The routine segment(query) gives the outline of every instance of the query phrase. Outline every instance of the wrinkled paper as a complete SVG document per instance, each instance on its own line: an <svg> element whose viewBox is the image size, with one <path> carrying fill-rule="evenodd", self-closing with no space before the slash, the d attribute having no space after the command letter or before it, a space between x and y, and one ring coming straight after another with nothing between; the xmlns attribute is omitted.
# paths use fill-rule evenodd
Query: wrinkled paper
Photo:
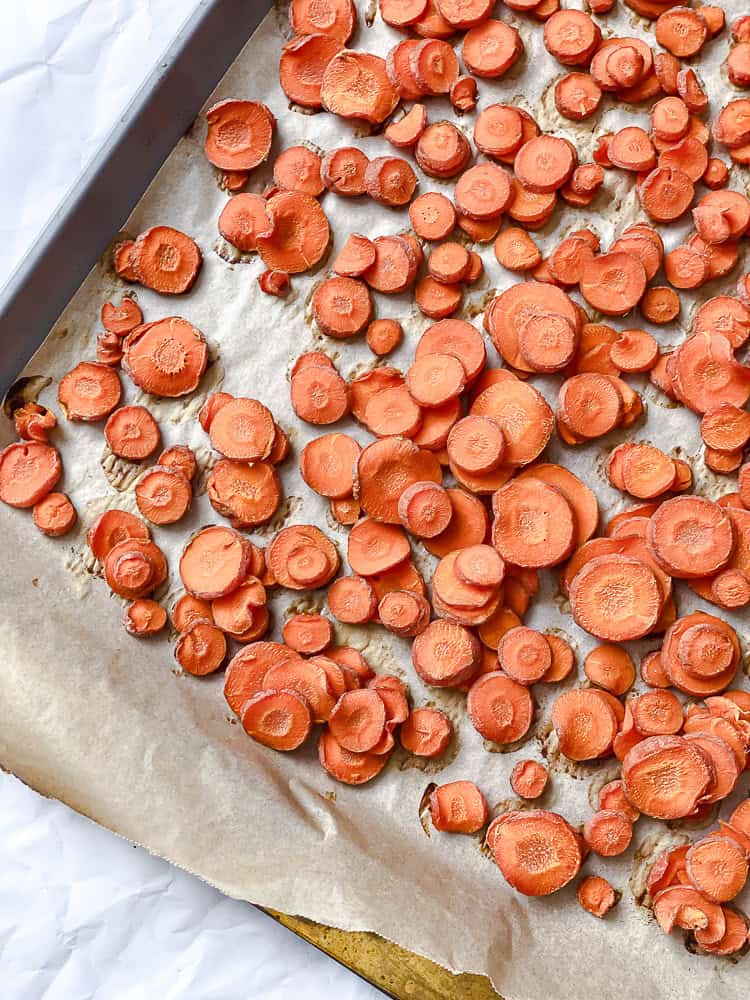
<svg viewBox="0 0 750 1000"><path fill-rule="evenodd" d="M604 874L624 896L610 917L598 922L577 907L574 884L552 897L528 900L509 889L477 837L439 835L420 820L420 804L430 783L469 778L479 783L495 813L514 804L507 780L514 762L528 756L548 760L552 785L540 803L579 825L594 809L599 787L618 773L616 761L580 766L561 758L548 722L551 693L536 685L536 723L524 745L507 749L486 744L466 719L463 694L424 687L410 665L409 644L375 627L336 626L337 641L357 646L379 672L395 672L408 683L414 704L439 705L453 720L458 734L442 761L423 761L396 750L381 777L356 789L335 783L318 765L315 739L293 754L277 754L248 739L222 699L222 674L200 679L181 674L171 654L174 636L137 642L120 626L123 602L109 593L85 544L85 529L100 512L114 506L136 511L133 487L141 468L108 454L99 425L68 424L56 403L56 381L82 358L94 358L101 303L124 292L105 258L87 278L23 374L52 379L39 397L61 420L53 440L62 452L65 472L60 487L71 495L80 516L76 530L58 541L39 535L28 513L1 507L0 528L5 544L2 581L0 762L28 783L234 896L346 929L374 931L455 971L485 972L506 1000L625 996L738 998L746 992L747 965L689 953L679 935L664 936L642 903L647 865L657 850L695 834L689 828L639 820L631 849L618 859L589 858L584 872ZM200 116L165 164L122 231L132 236L156 223L173 225L193 235L205 253L204 268L192 293L174 300L134 288L147 321L181 314L205 332L212 359L197 393L181 401L146 398L123 374L124 402L146 402L161 425L165 446L184 442L196 449L200 465L194 506L183 522L152 531L170 561L171 579L157 595L169 608L180 591L177 563L184 541L197 528L220 521L205 496L206 475L214 459L195 417L207 393L220 389L265 401L290 437L294 454L281 468L286 498L274 521L251 536L262 545L285 523L319 524L345 557L347 531L332 520L325 502L302 483L295 460L302 446L321 432L298 421L290 408L288 376L293 360L306 349L326 349L347 377L374 365L364 344L331 341L315 330L310 314L310 297L350 231L382 235L408 227L408 213L327 194L322 201L334 233L331 255L313 274L296 277L285 301L263 295L256 284L262 262L242 257L217 235L216 220L227 198L202 152L205 124ZM290 109L277 83L277 61L286 30L284 17L272 10L208 102L231 96L264 100L279 119L274 151L302 141L322 150L351 143L373 157L392 150L363 125ZM701 459L697 417L672 404L642 377L632 378L648 409L645 422L576 450L552 441L545 455L574 469L598 493L603 521L630 503L608 485L603 467L607 452L626 436L649 441L692 464L698 492L714 497L734 488L734 480L707 472ZM595 135L628 122L649 127L646 111L608 106L594 122L568 123L554 111L553 86L564 70L545 52L540 25L502 8L495 15L519 27L527 53L502 81L479 81L480 107L496 101L518 104L534 115L543 129L571 137L582 161L591 157ZM590 212L560 206L550 224L534 236L546 254L566 233L590 222L606 247L624 227L642 217L630 176L613 169ZM580 683L582 659L595 642L573 624L554 572L542 572L542 588L525 621L569 636L578 653L579 673L563 686ZM401 319L406 338L388 362L406 369L426 321L407 296L374 296L378 315ZM517 280L497 264L490 246L481 248L486 275L466 293L460 315L481 325L481 313L494 294ZM665 348L681 342L696 304L732 286L732 280L685 295L678 323L650 328L638 313L612 323L618 329L646 325ZM727 34L708 43L699 69L710 87L713 112L734 94L721 68L727 49ZM353 46L383 54L402 37L362 7ZM271 597L275 638L288 610L325 609L325 595L278 592ZM652 27L622 8L601 19L604 35L635 33L651 40ZM679 584L676 599L681 615L702 604ZM446 100L428 100L430 121L453 116ZM271 177L267 165L253 174L248 190L260 191ZM662 232L670 249L689 228L686 222ZM534 379L553 404L560 379ZM452 190L452 183L420 177L420 190ZM346 420L338 426L365 444L371 438ZM749 174L734 166L731 185L745 190ZM434 561L416 544L415 561L429 573ZM636 660L659 641L628 644ZM744 635L748 614L727 616ZM2 444L13 438L11 423L2 420ZM726 4L728 20L740 13L739 0ZM722 814L747 791L747 776ZM470 136L473 115L456 121Z"/></svg>

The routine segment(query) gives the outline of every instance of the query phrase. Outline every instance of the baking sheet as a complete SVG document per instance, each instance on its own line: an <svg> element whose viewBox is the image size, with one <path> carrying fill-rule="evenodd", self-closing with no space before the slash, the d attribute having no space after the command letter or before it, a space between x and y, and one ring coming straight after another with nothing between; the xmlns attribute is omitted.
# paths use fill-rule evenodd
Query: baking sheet
<svg viewBox="0 0 750 1000"><path fill-rule="evenodd" d="M440 704L458 725L456 741L442 762L417 761L397 751L380 779L359 789L337 785L316 765L314 743L292 755L280 756L249 741L225 708L221 676L200 680L182 675L174 665L167 639L136 643L120 629L121 604L97 577L84 543L85 525L109 505L135 509L132 488L139 470L106 454L100 429L62 422L55 439L64 456L64 482L82 517L76 533L57 541L40 537L27 515L3 507L0 525L6 544L3 597L0 761L30 784L236 896L348 929L371 929L454 970L486 972L507 1000L530 997L620 996L630 990L656 998L711 993L720 1000L738 997L747 973L741 964L690 955L678 937L663 937L629 889L643 885L644 857L685 832L640 821L631 852L606 864L588 861L586 871L605 873L625 894L616 914L599 923L577 909L572 886L548 900L526 900L510 891L476 838L429 834L420 822L419 805L428 783L466 777L477 781L495 810L506 808L510 767L521 756L547 756L554 776L543 803L577 824L590 813L595 790L616 768L575 766L560 758L549 731L543 691L532 738L515 753L491 752L464 717L463 696L423 687L409 666L408 645L375 628L337 628L337 639L359 647L379 671L395 671L407 679L415 704ZM173 224L192 234L206 253L203 273L190 296L168 301L143 289L136 293L148 321L175 311L203 329L214 355L198 394L186 401L146 400L161 423L165 442L194 445L205 471L211 461L206 438L194 420L205 394L218 388L263 399L290 434L295 453L317 433L294 419L288 400L288 371L296 354L323 344L347 376L372 364L363 345L333 343L315 333L309 315L309 296L327 269L297 279L287 301L270 300L256 289L261 262L243 260L216 236L215 222L226 197L202 154L203 123L199 121L174 152L125 227L132 235L152 224ZM265 100L280 120L276 150L301 140L328 148L354 142L373 157L391 151L383 139L327 115L290 112L275 80L284 19L272 11L212 98L236 96ZM540 27L503 9L498 16L520 27L527 56L502 82L481 81L481 102L512 101L532 112L542 127L574 137L582 160L591 154L595 133L623 120L623 111L605 110L598 125L564 123L555 113L550 90L562 70L545 54ZM100 303L123 290L105 261L95 268L24 373L57 379L83 357L94 355ZM674 407L640 379L649 417L635 434L692 461L699 491L715 496L733 486L701 468L697 418ZM287 499L274 523L253 537L262 544L281 523L317 522L345 553L346 531L332 523L323 501L303 486L291 459L282 470ZM375 235L403 230L408 214L326 195L323 203L335 233L334 254L352 229ZM582 474L599 495L605 517L626 505L603 477L603 456L623 435L574 452L555 443L547 453ZM630 180L613 170L595 206L595 226L604 243L640 215ZM544 588L526 621L569 633L581 657L595 643L573 625L551 574L544 574ZM404 297L376 297L378 315L401 318L407 335L393 362L405 368L426 322ZM175 574L178 553L191 530L218 520L202 494L185 522L153 531ZM482 250L487 274L466 296L462 315L477 322L492 293L516 281L495 262L490 248ZM400 37L362 7L354 46L382 53ZM725 38L708 44L702 68L717 106L729 91L719 68L727 50ZM544 250L592 216L565 208L538 237ZM272 600L277 635L286 607L324 607L324 595L279 595ZM687 304L718 293L715 285L686 300L682 324L655 331L664 346L680 341L691 314ZM605 34L644 31L644 24L623 11L606 19ZM451 117L446 103L430 99L429 118ZM681 614L700 604L682 589L677 598ZM271 174L268 168L254 174L250 189L260 190ZM451 190L453 185L421 179L421 189ZM58 411L53 384L39 398ZM556 380L539 380L539 387L553 400ZM170 605L180 586L176 578L162 597ZM123 379L129 403L143 397ZM629 121L647 123L646 113L630 113ZM733 186L748 183L735 167ZM740 12L735 1L727 6L728 18ZM742 632L746 615L731 619ZM640 325L640 317L613 325ZM13 437L5 422L2 442Z"/></svg>

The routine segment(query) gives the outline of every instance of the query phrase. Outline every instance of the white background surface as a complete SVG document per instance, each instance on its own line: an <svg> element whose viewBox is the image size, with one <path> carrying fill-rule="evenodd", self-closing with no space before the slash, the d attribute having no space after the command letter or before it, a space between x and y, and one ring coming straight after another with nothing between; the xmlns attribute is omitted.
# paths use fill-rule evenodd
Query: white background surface
<svg viewBox="0 0 750 1000"><path fill-rule="evenodd" d="M203 883L92 824L63 805L42 798L8 775L0 775L0 992L3 1000L247 1000L372 1000L383 995L246 904L227 899ZM1 0L0 5L0 121L4 126L0 163L0 286L5 282L96 151L128 101L199 1L191 0Z"/></svg>

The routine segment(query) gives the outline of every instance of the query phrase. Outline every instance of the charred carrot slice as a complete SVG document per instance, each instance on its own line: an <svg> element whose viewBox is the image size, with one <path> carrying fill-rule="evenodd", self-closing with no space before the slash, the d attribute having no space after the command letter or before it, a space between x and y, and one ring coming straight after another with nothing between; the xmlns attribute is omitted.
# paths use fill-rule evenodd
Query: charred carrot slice
<svg viewBox="0 0 750 1000"><path fill-rule="evenodd" d="M562 816L545 810L528 810L502 814L488 827L487 840L495 861L507 882L516 890L527 896L543 896L558 891L575 878L581 868L582 856L578 835ZM543 852L543 864L539 863L539 851Z"/></svg>
<svg viewBox="0 0 750 1000"><path fill-rule="evenodd" d="M64 493L52 492L45 496L34 505L32 512L33 519L36 526L42 533L50 537L59 537L68 533L73 527L77 519L76 511L70 499ZM0 464L0 478L2 473Z"/></svg>
<svg viewBox="0 0 750 1000"><path fill-rule="evenodd" d="M430 796L430 812L433 825L435 829L443 832L471 834L481 829L488 820L488 807L484 796L473 782L462 780L452 782L436 787Z"/></svg>
<svg viewBox="0 0 750 1000"><path fill-rule="evenodd" d="M145 391L155 395L172 398L185 395L196 389L205 370L208 358L207 345L201 332L187 321L178 317L171 317L138 327L126 337L123 346L123 367L135 384Z"/></svg>
<svg viewBox="0 0 750 1000"><path fill-rule="evenodd" d="M0 454L0 501L17 508L32 508L51 492L62 474L62 463L59 452L50 445L35 441L9 444Z"/></svg>

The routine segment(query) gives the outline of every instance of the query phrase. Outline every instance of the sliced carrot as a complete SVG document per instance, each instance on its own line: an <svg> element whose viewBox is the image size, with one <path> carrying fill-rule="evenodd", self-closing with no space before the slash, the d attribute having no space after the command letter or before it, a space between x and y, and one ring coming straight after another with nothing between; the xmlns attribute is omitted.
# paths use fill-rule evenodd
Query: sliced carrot
<svg viewBox="0 0 750 1000"><path fill-rule="evenodd" d="M670 687L671 683L663 668L660 650L656 650L647 654L642 659L640 665L640 673L643 681L651 687L660 688L665 688Z"/></svg>
<svg viewBox="0 0 750 1000"><path fill-rule="evenodd" d="M113 267L118 277L125 281L132 283L137 283L139 279L134 267L132 258L135 245L134 240L125 240L117 243L113 249L112 258Z"/></svg>
<svg viewBox="0 0 750 1000"><path fill-rule="evenodd" d="M245 702L240 711L241 722L247 734L257 741L276 750L289 751L296 749L307 739L312 725L312 719L310 707L303 696L293 690L281 690L267 689L254 694Z"/></svg>
<svg viewBox="0 0 750 1000"><path fill-rule="evenodd" d="M410 148L414 146L427 125L427 110L423 104L415 103L407 114L398 120L390 123L384 133L385 138L396 148Z"/></svg>
<svg viewBox="0 0 750 1000"><path fill-rule="evenodd" d="M482 336L473 325L461 320L446 319L429 326L421 336L415 354L415 360L419 360L425 356L433 354L452 355L460 360L465 370L467 383L473 381L483 369L486 362L486 350Z"/></svg>
<svg viewBox="0 0 750 1000"><path fill-rule="evenodd" d="M511 629L504 634L498 645L498 657L500 665L506 674L514 680L528 686L542 679L552 665L552 651L544 635L524 626Z"/></svg>
<svg viewBox="0 0 750 1000"><path fill-rule="evenodd" d="M403 28L417 21L424 15L427 4L426 0L409 0L405 2L401 0L380 0L379 5L380 14L385 23L397 28Z"/></svg>
<svg viewBox="0 0 750 1000"><path fill-rule="evenodd" d="M123 346L123 367L135 384L145 391L154 395L173 398L185 395L197 388L208 361L207 345L201 332L185 320L178 317L171 317L140 326L126 336Z"/></svg>
<svg viewBox="0 0 750 1000"><path fill-rule="evenodd" d="M199 620L191 624L179 637L174 652L175 658L185 672L198 676L204 676L214 672L221 666L225 659L227 650L226 638L219 628L207 621Z"/></svg>
<svg viewBox="0 0 750 1000"><path fill-rule="evenodd" d="M658 892L654 898L654 914L662 930L668 934L677 926L690 931L703 931L705 940L714 941L721 941L726 929L726 923L722 908L709 900L696 889L689 885L671 885Z"/></svg>
<svg viewBox="0 0 750 1000"><path fill-rule="evenodd" d="M528 478L512 482L496 493L492 500L495 517L493 525L493 543L505 560L519 566L535 568L554 565L565 559L572 549L574 541L574 519L571 507L561 492L541 481Z"/></svg>
<svg viewBox="0 0 750 1000"><path fill-rule="evenodd" d="M17 508L32 508L50 494L62 474L62 462L59 452L53 446L37 441L12 443L0 452L0 501Z"/></svg>
<svg viewBox="0 0 750 1000"><path fill-rule="evenodd" d="M221 235L236 248L244 252L251 252L257 250L257 238L259 234L270 235L273 226L266 210L266 199L257 194L243 193L228 200L218 220L218 228Z"/></svg>
<svg viewBox="0 0 750 1000"><path fill-rule="evenodd" d="M413 248L407 239L401 236L392 236L388 237L376 237L374 244L376 254L374 263L362 276L374 290L387 294L397 294L403 292L413 284L418 268L418 260Z"/></svg>
<svg viewBox="0 0 750 1000"><path fill-rule="evenodd" d="M379 755L372 753L354 753L343 748L325 728L320 737L318 751L320 763L329 774L337 780L347 784L356 785L363 784L377 776L384 767L388 759L388 754Z"/></svg>
<svg viewBox="0 0 750 1000"><path fill-rule="evenodd" d="M343 49L342 42L328 34L314 33L293 38L284 45L279 63L279 81L282 89L290 101L307 108L318 109L322 106L321 86L325 70L335 55ZM263 159L269 154L267 150Z"/></svg>
<svg viewBox="0 0 750 1000"><path fill-rule="evenodd" d="M347 384L336 370L329 366L312 365L299 371L292 379L290 388L292 405L298 417L306 422L317 425L325 425L334 423L343 417L349 410L349 394Z"/></svg>
<svg viewBox="0 0 750 1000"><path fill-rule="evenodd" d="M725 930L723 936L717 941L712 940L717 933L712 927L695 930L695 940L707 953L723 956L733 955L741 950L747 942L748 928L745 916L727 907L721 907L725 921Z"/></svg>
<svg viewBox="0 0 750 1000"><path fill-rule="evenodd" d="M583 879L579 884L577 892L578 901L582 908L596 917L603 918L618 903L619 895L607 880L600 876L590 876Z"/></svg>
<svg viewBox="0 0 750 1000"><path fill-rule="evenodd" d="M308 35L319 33L330 35L343 43L347 42L352 33L356 19L356 10L351 0L325 0L321 3L312 3L307 0L292 0L289 9L289 16L291 28L296 35Z"/></svg>
<svg viewBox="0 0 750 1000"><path fill-rule="evenodd" d="M442 0L439 8L442 15L450 24L459 29L467 29L483 22L489 17L493 6L491 0L473 0L469 3L462 3L458 0Z"/></svg>
<svg viewBox="0 0 750 1000"><path fill-rule="evenodd" d="M143 460L153 453L160 443L160 433L158 425L149 411L144 406L124 406L114 411L109 417L104 428L104 434L108 444L114 454L120 457L135 461Z"/></svg>
<svg viewBox="0 0 750 1000"><path fill-rule="evenodd" d="M176 469L182 473L188 481L193 479L197 470L197 462L195 454L192 449L187 446L181 445L177 445L164 450L157 459L157 465Z"/></svg>
<svg viewBox="0 0 750 1000"><path fill-rule="evenodd" d="M331 613L338 621L350 624L363 624L373 619L377 610L377 597L373 588L368 580L361 576L344 576L337 579L330 587L328 591L328 603Z"/></svg>
<svg viewBox="0 0 750 1000"><path fill-rule="evenodd" d="M141 324L143 319L141 310L137 303L131 297L123 296L118 307L111 302L107 302L102 306L101 315L102 324L106 330L119 336L124 336L137 326Z"/></svg>
<svg viewBox="0 0 750 1000"><path fill-rule="evenodd" d="M253 527L267 522L276 512L281 502L282 496L280 483L274 468L267 462L259 461L251 464L230 460L220 460L212 469L207 482L207 490L211 504L217 512L231 519L234 527Z"/></svg>
<svg viewBox="0 0 750 1000"><path fill-rule="evenodd" d="M661 612L662 601L660 588L654 573L648 565L632 557L613 555L593 558L574 576L570 592L571 606L574 618L579 625L591 634L601 639L617 642L645 636L655 627ZM614 592L616 599L610 597Z"/></svg>
<svg viewBox="0 0 750 1000"><path fill-rule="evenodd" d="M112 548L121 542L132 538L146 541L150 541L150 531L147 525L138 517L126 511L117 509L111 509L100 514L87 530L87 543L93 555L98 561L103 563Z"/></svg>
<svg viewBox="0 0 750 1000"><path fill-rule="evenodd" d="M538 761L531 759L519 761L513 768L509 781L515 794L524 799L531 800L538 798L542 795L546 788L549 777L548 769Z"/></svg>
<svg viewBox="0 0 750 1000"><path fill-rule="evenodd" d="M271 235L257 234L256 241L260 256L267 268L280 270L290 274L300 273L314 267L322 258L328 247L330 236L328 220L316 199L309 195L298 191L283 191L268 198L267 211L272 223Z"/></svg>
<svg viewBox="0 0 750 1000"><path fill-rule="evenodd" d="M597 25L589 15L577 10L563 10L553 14L545 23L544 34L544 44L548 51L561 63L574 66L587 64L601 42L601 33Z"/></svg>
<svg viewBox="0 0 750 1000"><path fill-rule="evenodd" d="M438 687L452 687L461 684L475 673L479 659L479 644L475 636L463 626L443 620L436 620L429 624L423 632L416 637L412 646L412 662L417 673L426 683Z"/></svg>
<svg viewBox="0 0 750 1000"><path fill-rule="evenodd" d="M473 137L478 150L494 158L512 157L510 162L526 137L524 133L524 121L518 109L511 105L493 104L479 112L474 128Z"/></svg>
<svg viewBox="0 0 750 1000"><path fill-rule="evenodd" d="M553 192L564 185L572 173L575 166L575 158L570 146L564 140L548 135L540 135L521 146L515 157L514 170L517 178L524 187L533 192L542 193Z"/></svg>
<svg viewBox="0 0 750 1000"><path fill-rule="evenodd" d="M730 559L734 546L734 536L731 522L725 511L711 501L697 496L675 497L663 503L650 519L647 537L649 548L655 558L672 576L685 577L712 575L722 568Z"/></svg>
<svg viewBox="0 0 750 1000"><path fill-rule="evenodd" d="M180 575L186 591L196 597L209 600L221 597L235 590L247 574L252 551L249 542L237 532L228 527L212 526L198 531L184 548L180 561Z"/></svg>
<svg viewBox="0 0 750 1000"><path fill-rule="evenodd" d="M252 170L266 159L270 150L275 124L274 116L265 105L258 102L229 99L222 101L208 109L206 116L208 127L204 149L209 162L223 170Z"/></svg>
<svg viewBox="0 0 750 1000"><path fill-rule="evenodd" d="M475 728L485 739L502 744L514 743L523 738L530 729L534 713L534 705L527 687L515 681L498 671L483 674L471 685L467 701L467 710Z"/></svg>
<svg viewBox="0 0 750 1000"><path fill-rule="evenodd" d="M160 604L150 599L142 598L132 602L125 611L123 617L123 624L127 632L131 635L138 637L150 636L156 634L164 628L167 620L166 610Z"/></svg>
<svg viewBox="0 0 750 1000"><path fill-rule="evenodd" d="M714 835L696 842L686 855L686 869L692 884L712 902L719 903L730 901L743 890L748 874L748 863L745 851L733 839Z"/></svg>
<svg viewBox="0 0 750 1000"><path fill-rule="evenodd" d="M403 330L401 325L397 320L389 319L372 320L367 327L366 339L369 349L378 357L386 356L398 347L403 338Z"/></svg>
<svg viewBox="0 0 750 1000"><path fill-rule="evenodd" d="M361 449L358 443L346 434L332 433L315 439L307 444L300 455L300 471L305 482L318 494L334 499L343 499L351 496L354 488L354 468Z"/></svg>
<svg viewBox="0 0 750 1000"><path fill-rule="evenodd" d="M476 396L470 410L471 414L490 417L498 423L502 429L506 445L503 461L506 465L526 465L538 457L546 446L552 434L553 426L553 415L546 401L536 389L510 375L507 379L490 386Z"/></svg>
<svg viewBox="0 0 750 1000"><path fill-rule="evenodd" d="M112 546L104 560L105 578L112 591L121 596L132 600L149 595L163 583L167 575L167 566L163 553L152 541L135 538L129 538Z"/></svg>
<svg viewBox="0 0 750 1000"><path fill-rule="evenodd" d="M452 203L442 194L435 192L427 192L414 199L409 208L409 213L411 222L417 235L424 239L432 241L442 240L449 235L456 225L456 212Z"/></svg>
<svg viewBox="0 0 750 1000"><path fill-rule="evenodd" d="M414 708L399 730L399 739L403 748L413 755L432 759L442 756L449 744L453 734L453 727L449 718L439 709L428 707Z"/></svg>
<svg viewBox="0 0 750 1000"><path fill-rule="evenodd" d="M119 377L116 372L106 365L82 361L62 378L58 386L58 400L68 420L93 422L101 420L108 416L118 405L121 397L121 386Z"/></svg>
<svg viewBox="0 0 750 1000"><path fill-rule="evenodd" d="M133 268L141 284L162 294L176 295L187 292L195 282L202 265L202 255L200 249L192 238L174 228L165 226L158 226L147 230L139 235L134 244L131 260Z"/></svg>
<svg viewBox="0 0 750 1000"><path fill-rule="evenodd" d="M515 28L498 20L488 19L470 29L464 37L462 48L462 59L468 71L479 78L498 78L504 76L520 57L525 49L519 32Z"/></svg>
<svg viewBox="0 0 750 1000"><path fill-rule="evenodd" d="M454 81L449 94L450 100L453 107L459 114L470 112L476 108L478 87L476 81L473 76L465 75L467 76L460 76Z"/></svg>
<svg viewBox="0 0 750 1000"><path fill-rule="evenodd" d="M136 502L141 513L149 522L156 524L171 524L181 519L187 512L192 501L192 489L188 480L178 469L158 466L153 466L142 475L135 487Z"/></svg>
<svg viewBox="0 0 750 1000"><path fill-rule="evenodd" d="M622 775L627 797L640 812L656 818L671 819L687 816L693 812L712 782L713 771L709 760L701 749L680 736L652 736L638 743L623 759Z"/></svg>
<svg viewBox="0 0 750 1000"><path fill-rule="evenodd" d="M619 646L606 644L595 647L586 657L584 663L584 672L591 682L615 695L621 695L631 688L635 680L635 670L632 660L626 650Z"/></svg>
<svg viewBox="0 0 750 1000"><path fill-rule="evenodd" d="M398 511L400 522L411 534L421 538L433 538L446 530L454 513L449 494L437 483L426 481L413 483L400 495L398 502Z"/></svg>
<svg viewBox="0 0 750 1000"><path fill-rule="evenodd" d="M705 21L700 12L681 7L666 11L659 16L656 22L655 33L656 40L666 49L678 58L688 58L698 53L708 37L708 29Z"/></svg>
<svg viewBox="0 0 750 1000"><path fill-rule="evenodd" d="M468 141L462 132L450 122L445 121L429 124L420 137L415 148L415 157L420 167L428 176L440 178L449 178L461 173L471 157L471 151Z"/></svg>
<svg viewBox="0 0 750 1000"><path fill-rule="evenodd" d="M341 117L351 119L362 119L373 124L380 124L394 111L400 96L388 77L385 61L378 56L369 53L345 49L333 56L325 68L321 82L321 101L326 110Z"/></svg>
<svg viewBox="0 0 750 1000"><path fill-rule="evenodd" d="M50 431L57 427L57 419L52 411L34 402L29 402L20 406L13 411L13 419L15 431L23 440L47 443Z"/></svg>
<svg viewBox="0 0 750 1000"><path fill-rule="evenodd" d="M406 438L392 437L367 445L358 458L359 498L364 512L376 520L399 524L398 501L401 493L414 483L427 481L441 483L442 473L439 463L433 453L419 448Z"/></svg>
<svg viewBox="0 0 750 1000"><path fill-rule="evenodd" d="M412 637L425 630L429 622L431 611L429 603L424 597L407 590L392 590L385 594L381 599L378 605L378 616L381 623L388 631L403 637Z"/></svg>
<svg viewBox="0 0 750 1000"><path fill-rule="evenodd" d="M196 620L206 620L213 623L213 615L211 602L195 597L190 594L184 594L175 602L171 616L173 626L179 632L185 632Z"/></svg>
<svg viewBox="0 0 750 1000"><path fill-rule="evenodd" d="M367 237L354 233L349 236L333 264L332 268L336 274L347 277L359 277L374 264L376 256L374 244Z"/></svg>
<svg viewBox="0 0 750 1000"><path fill-rule="evenodd" d="M400 157L377 157L369 162L365 172L365 184L367 192L373 199L380 204L392 207L399 207L409 203L417 185L417 179L409 163Z"/></svg>
<svg viewBox="0 0 750 1000"><path fill-rule="evenodd" d="M659 222L671 222L683 215L691 205L694 194L693 183L688 176L679 169L657 166L647 174L638 189L641 204L650 217Z"/></svg>
<svg viewBox="0 0 750 1000"><path fill-rule="evenodd" d="M323 157L321 163L321 175L323 182L327 188L344 197L355 197L365 193L365 172L369 161L366 155L356 147L340 147L329 151Z"/></svg>
<svg viewBox="0 0 750 1000"><path fill-rule="evenodd" d="M566 692L558 696L554 703L552 711L552 722L556 732L562 753L570 759L578 761L592 760L607 755L611 750L612 743L617 732L617 719L611 706L596 690L580 689Z"/></svg>
<svg viewBox="0 0 750 1000"><path fill-rule="evenodd" d="M373 749L380 740L385 726L386 714L384 703L375 691L366 688L359 690L346 692L342 694L329 715L328 720L329 731L341 746L353 752L364 753Z"/></svg>
<svg viewBox="0 0 750 1000"><path fill-rule="evenodd" d="M73 527L77 519L77 514L75 508L70 500L65 494L57 492L51 492L35 503L33 507L32 514L35 526L44 534L50 537L59 537L68 533ZM0 464L0 477L2 473Z"/></svg>
<svg viewBox="0 0 750 1000"><path fill-rule="evenodd" d="M488 820L488 807L485 799L481 792L473 782L461 780L452 782L436 787L430 796L430 812L433 825L435 829L443 832L471 834L481 829Z"/></svg>
<svg viewBox="0 0 750 1000"><path fill-rule="evenodd" d="M538 809L505 813L495 819L488 829L486 838L496 863L508 883L519 892L532 897L548 895L561 889L576 877L582 864L581 844L578 835L563 817L553 812ZM544 860L540 865L540 851Z"/></svg>
<svg viewBox="0 0 750 1000"><path fill-rule="evenodd" d="M627 816L620 812L608 810L599 810L584 823L583 833L584 841L590 849L601 856L610 857L622 854L628 847L632 838L633 828L632 824Z"/></svg>

